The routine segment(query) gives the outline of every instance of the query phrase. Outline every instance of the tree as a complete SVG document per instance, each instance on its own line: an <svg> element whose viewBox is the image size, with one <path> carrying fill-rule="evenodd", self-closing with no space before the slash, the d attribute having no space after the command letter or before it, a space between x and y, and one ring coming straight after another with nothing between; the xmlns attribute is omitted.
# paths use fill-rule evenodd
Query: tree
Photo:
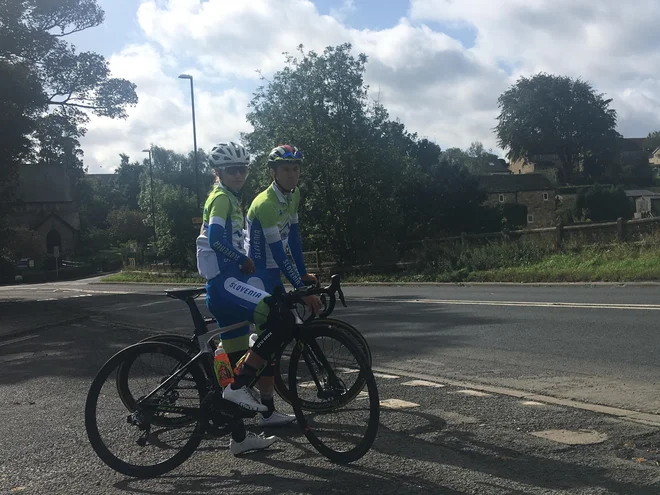
<svg viewBox="0 0 660 495"><path fill-rule="evenodd" d="M394 198L395 185L410 158L405 154L414 144L402 124L390 121L384 107L369 102L363 79L367 57L363 54L353 57L350 43L326 48L322 54L311 51L306 53L299 47L299 58L287 54L285 67L255 92L247 118L255 130L242 137L255 157L259 171L250 178L249 191L253 194L269 182L265 162L265 153L277 144L288 142L302 149L306 157L302 173L303 202L301 209L304 220L301 224L306 245L332 249L340 261L355 260L357 253L364 253L377 243L385 244L392 241L396 224L401 219Z"/></svg>
<svg viewBox="0 0 660 495"><path fill-rule="evenodd" d="M622 187L604 187L599 185L595 185L584 189L580 192L576 201L576 217L583 217L591 220L595 222L609 221L613 221L620 217L628 219L632 217L634 209L625 193Z"/></svg>
<svg viewBox="0 0 660 495"><path fill-rule="evenodd" d="M606 157L613 144L621 137L615 130L617 117L615 110L609 107L612 100L599 93L586 81L541 73L529 78L522 78L498 98L500 111L496 132L499 146L508 150L507 158L518 159L539 154L557 154L560 158L563 181L570 182L585 160L591 157Z"/></svg>
<svg viewBox="0 0 660 495"><path fill-rule="evenodd" d="M23 89L22 107L31 111L5 114L6 125L14 126L24 141L33 131L39 158L44 161L61 163L82 174L82 163L78 140L85 133L84 124L89 120L88 113L113 118L126 118L126 106L136 105L137 101L134 84L124 79L112 78L107 61L101 55L91 52L79 52L64 39L67 35L100 25L104 19L104 13L95 0L24 0L5 2L0 9L0 63L4 71L13 73L16 86ZM48 114L39 113L46 108L50 109Z"/></svg>
<svg viewBox="0 0 660 495"><path fill-rule="evenodd" d="M120 166L115 171L116 185L119 203L114 207L125 207L131 210L139 210L139 205L138 203L140 191L140 176L148 168L138 162L130 162L130 157L124 153L120 154L121 160Z"/></svg>
<svg viewBox="0 0 660 495"><path fill-rule="evenodd" d="M117 209L109 212L108 217L109 233L110 237L114 243L125 243L131 241L135 241L142 245L146 245L150 238L152 233L151 228L146 225L146 215L140 211L134 211L126 209Z"/></svg>

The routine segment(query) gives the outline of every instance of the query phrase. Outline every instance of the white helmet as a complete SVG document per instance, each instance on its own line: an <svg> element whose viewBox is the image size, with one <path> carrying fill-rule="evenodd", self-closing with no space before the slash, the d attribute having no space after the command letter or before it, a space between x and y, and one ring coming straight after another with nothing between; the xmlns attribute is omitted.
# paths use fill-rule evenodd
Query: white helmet
<svg viewBox="0 0 660 495"><path fill-rule="evenodd" d="M209 163L212 168L224 168L230 166L241 165L248 166L250 161L250 157L244 146L239 143L231 142L227 143L221 143L213 147L209 159Z"/></svg>

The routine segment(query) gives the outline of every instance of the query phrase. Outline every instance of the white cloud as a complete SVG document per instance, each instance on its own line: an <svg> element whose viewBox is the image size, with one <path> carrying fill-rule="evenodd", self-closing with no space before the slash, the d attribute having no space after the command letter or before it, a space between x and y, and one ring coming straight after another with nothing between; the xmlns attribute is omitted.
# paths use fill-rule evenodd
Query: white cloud
<svg viewBox="0 0 660 495"><path fill-rule="evenodd" d="M112 172L119 164L119 153L127 153L133 159L142 159L145 155L140 152L152 143L181 152L192 150L192 117L189 96L189 82L176 78L179 74L153 46L146 44L128 46L122 52L111 57L110 64L114 76L128 78L136 84L139 97L138 106L128 109L129 117L125 120L113 120L106 118L92 117L87 135L82 142L85 153L85 163L92 173ZM210 148L214 142L238 138L239 132L250 130L244 117L250 97L246 92L231 88L222 91L212 92L195 87L195 104L198 147Z"/></svg>
<svg viewBox="0 0 660 495"><path fill-rule="evenodd" d="M495 148L493 130L497 113L497 96L520 76L543 71L587 79L614 100L613 105L619 112L619 130L626 136L642 136L660 126L660 78L656 69L660 60L660 33L654 24L660 16L660 4L652 0L640 0L632 7L616 0L604 0L600 2L557 0L411 0L409 14L395 25L381 30L353 29L342 22L355 8L354 2L347 0L330 15L321 15L310 0L258 0L229 2L225 0L148 0L140 5L136 15L147 41L143 45L130 46L111 58L112 71L137 83L140 102L126 122L94 119L84 145L87 161L116 165L118 152L142 149L149 141L184 151L190 149L191 131L188 86L175 78L181 71L190 73L207 84L196 90L199 146L209 147L213 140L230 138L249 128L244 116L250 96L246 88L255 86L258 68L268 75L284 66L283 51L295 52L298 44L320 51L327 46L350 41L356 51L369 55L366 78L374 98L378 93L393 117L400 117L410 130L438 141L443 147L466 146L475 139ZM467 49L461 42L433 29L438 22L455 30L463 27L476 33L475 45Z"/></svg>

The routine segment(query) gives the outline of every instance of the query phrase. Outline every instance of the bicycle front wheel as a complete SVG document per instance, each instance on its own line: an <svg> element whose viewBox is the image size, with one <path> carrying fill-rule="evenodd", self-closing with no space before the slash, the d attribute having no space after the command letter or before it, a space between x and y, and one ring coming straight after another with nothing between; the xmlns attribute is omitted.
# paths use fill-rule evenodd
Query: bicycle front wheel
<svg viewBox="0 0 660 495"><path fill-rule="evenodd" d="M331 327L348 335L365 355L369 367L371 367L371 352L366 341L359 331L347 323L336 319L324 319L322 320L314 320L304 325L302 331L309 336L314 336L330 362L331 366L343 367L346 363L342 364L342 360L346 358L347 352L339 342L326 335L318 333L318 329ZM275 390L284 401L291 404L292 398L288 384L288 369L295 342L293 340L280 352L275 361L274 370L274 382ZM302 399L301 406L305 409L313 411L322 411L330 409L337 405L329 402L310 401ZM348 392L342 398L345 404L355 398L364 386L364 380L359 376Z"/></svg>
<svg viewBox="0 0 660 495"><path fill-rule="evenodd" d="M203 438L207 422L201 406L202 399L206 392L206 382L204 373L196 362L190 365L188 355L177 347L159 342L148 342L133 345L115 354L100 370L91 385L85 405L85 424L88 437L93 448L101 460L113 469L125 475L137 477L151 477L160 475L173 469L185 461L195 450ZM118 373L126 363L130 363L131 393L132 406L129 410L117 389Z"/></svg>
<svg viewBox="0 0 660 495"><path fill-rule="evenodd" d="M366 358L356 343L344 332L330 325L316 325L314 334L307 333L307 324L293 350L289 367L289 387L292 397L292 405L298 422L309 442L324 456L336 463L350 463L359 459L369 451L377 435L380 409L379 396L375 379ZM332 366L326 353L318 343L319 338L328 339L340 345L347 355L342 366ZM324 406L310 411L309 404L317 400ZM353 392L357 385L358 393Z"/></svg>

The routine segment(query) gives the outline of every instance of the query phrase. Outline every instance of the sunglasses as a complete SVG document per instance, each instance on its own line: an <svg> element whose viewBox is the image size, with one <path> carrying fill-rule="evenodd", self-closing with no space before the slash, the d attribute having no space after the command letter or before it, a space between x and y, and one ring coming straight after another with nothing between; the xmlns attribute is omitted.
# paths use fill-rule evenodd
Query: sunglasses
<svg viewBox="0 0 660 495"><path fill-rule="evenodd" d="M223 168L225 172L231 175L236 175L236 173L240 173L242 175L246 175L248 172L248 167L246 166L230 166Z"/></svg>

